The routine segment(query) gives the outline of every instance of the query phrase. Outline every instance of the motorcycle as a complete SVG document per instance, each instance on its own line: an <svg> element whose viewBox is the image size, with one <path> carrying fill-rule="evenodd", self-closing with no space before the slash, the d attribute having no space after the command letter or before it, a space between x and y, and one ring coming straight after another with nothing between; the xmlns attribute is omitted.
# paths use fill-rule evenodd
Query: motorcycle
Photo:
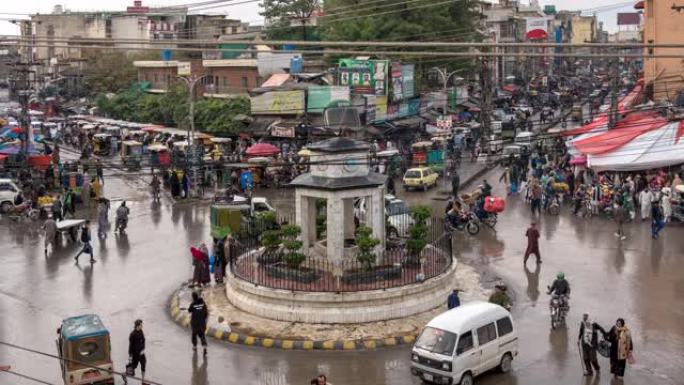
<svg viewBox="0 0 684 385"><path fill-rule="evenodd" d="M35 220L39 218L39 210L32 207L31 201L28 200L18 205L12 205L10 209L5 213L9 218L16 221L24 218L28 218L32 220Z"/></svg>
<svg viewBox="0 0 684 385"><path fill-rule="evenodd" d="M473 213L467 213L459 219L455 218L451 218L448 214L444 220L445 231L451 234L455 231L467 231L471 235L475 235L479 233L480 227L476 218Z"/></svg>
<svg viewBox="0 0 684 385"><path fill-rule="evenodd" d="M484 224L492 230L494 230L498 220L498 214L493 212L488 212L484 210L475 210L474 213L477 218L480 222Z"/></svg>
<svg viewBox="0 0 684 385"><path fill-rule="evenodd" d="M116 219L115 230L113 231L119 231L119 233L124 233L127 226L127 223L128 219L126 218L120 217Z"/></svg>
<svg viewBox="0 0 684 385"><path fill-rule="evenodd" d="M567 313L569 312L569 296L561 296L553 294L551 298L550 305L550 310L551 326L553 330L562 325L565 325Z"/></svg>

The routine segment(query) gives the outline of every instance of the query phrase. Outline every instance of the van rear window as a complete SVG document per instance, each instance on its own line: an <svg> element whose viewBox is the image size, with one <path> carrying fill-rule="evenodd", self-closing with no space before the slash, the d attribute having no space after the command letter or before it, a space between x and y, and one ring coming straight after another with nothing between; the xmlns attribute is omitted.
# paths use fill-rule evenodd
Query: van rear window
<svg viewBox="0 0 684 385"><path fill-rule="evenodd" d="M496 322L497 326L498 332L499 337L503 336L512 332L513 330L513 326L511 321L509 317L505 317L500 319Z"/></svg>
<svg viewBox="0 0 684 385"><path fill-rule="evenodd" d="M434 353L446 355L452 355L453 353L457 338L457 334L431 327L426 327L416 342L415 347Z"/></svg>

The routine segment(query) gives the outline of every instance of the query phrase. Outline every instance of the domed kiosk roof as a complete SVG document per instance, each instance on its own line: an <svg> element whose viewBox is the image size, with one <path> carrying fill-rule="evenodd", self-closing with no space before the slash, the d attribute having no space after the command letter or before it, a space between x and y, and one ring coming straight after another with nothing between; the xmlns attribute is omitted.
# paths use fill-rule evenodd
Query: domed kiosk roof
<svg viewBox="0 0 684 385"><path fill-rule="evenodd" d="M323 140L307 146L308 149L314 152L336 153L353 152L364 152L370 150L370 144L364 141L342 137L337 137L329 139Z"/></svg>

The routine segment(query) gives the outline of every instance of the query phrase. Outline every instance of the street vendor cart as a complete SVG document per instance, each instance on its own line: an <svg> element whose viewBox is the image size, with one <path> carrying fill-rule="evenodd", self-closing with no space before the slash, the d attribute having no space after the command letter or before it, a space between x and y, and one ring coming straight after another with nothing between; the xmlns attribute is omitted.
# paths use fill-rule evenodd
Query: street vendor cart
<svg viewBox="0 0 684 385"><path fill-rule="evenodd" d="M67 219L57 222L57 235L61 237L65 235L69 235L69 238L74 242L76 242L78 238L78 231L83 225L87 221L84 219Z"/></svg>

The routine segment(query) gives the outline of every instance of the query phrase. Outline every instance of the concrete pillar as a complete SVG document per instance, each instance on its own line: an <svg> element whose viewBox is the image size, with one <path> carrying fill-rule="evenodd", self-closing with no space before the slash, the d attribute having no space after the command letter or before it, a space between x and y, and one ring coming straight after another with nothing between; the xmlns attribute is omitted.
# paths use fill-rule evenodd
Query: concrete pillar
<svg viewBox="0 0 684 385"><path fill-rule="evenodd" d="M354 198L349 198L347 199L342 199L343 205L343 211L344 217L343 219L344 239L351 239L355 238L354 212Z"/></svg>
<svg viewBox="0 0 684 385"><path fill-rule="evenodd" d="M372 212L370 213L372 224L373 236L382 242L377 246L380 253L385 249L386 236L384 194L384 187L380 187L374 190L369 200L372 201Z"/></svg>
<svg viewBox="0 0 684 385"><path fill-rule="evenodd" d="M344 217L344 212L343 201L338 198L328 198L327 203L327 259L332 262L339 264L343 263L344 247L344 225L343 221Z"/></svg>

